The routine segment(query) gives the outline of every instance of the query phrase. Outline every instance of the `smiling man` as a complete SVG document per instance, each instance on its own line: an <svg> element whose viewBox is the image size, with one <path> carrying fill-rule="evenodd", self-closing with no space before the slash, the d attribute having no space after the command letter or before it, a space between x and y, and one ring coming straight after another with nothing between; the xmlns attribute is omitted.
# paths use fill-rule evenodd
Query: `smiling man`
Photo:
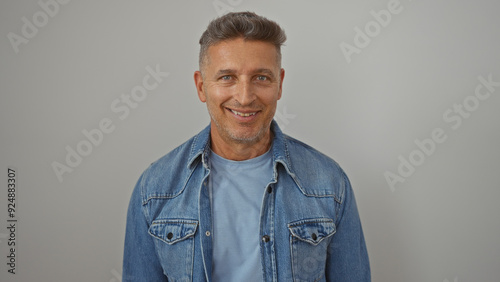
<svg viewBox="0 0 500 282"><path fill-rule="evenodd" d="M368 257L354 195L347 177L336 162L307 145L282 133L273 119L278 101L281 97L285 72L281 67L281 45L287 40L284 31L274 22L250 12L230 13L212 21L200 39L200 70L195 72L194 79L200 101L206 103L211 120L210 125L198 134L151 165L141 176L132 195L128 212L122 281L371 281Z"/></svg>
<svg viewBox="0 0 500 282"><path fill-rule="evenodd" d="M281 67L279 56L273 44L269 42L250 40L241 37L223 41L212 46L201 55L200 71L195 72L195 81L199 97L202 102L206 102L211 119L211 148L213 152L227 159L239 161L254 158L264 153L269 149L271 142L271 133L270 126L276 110L277 102L281 96L284 71Z"/></svg>

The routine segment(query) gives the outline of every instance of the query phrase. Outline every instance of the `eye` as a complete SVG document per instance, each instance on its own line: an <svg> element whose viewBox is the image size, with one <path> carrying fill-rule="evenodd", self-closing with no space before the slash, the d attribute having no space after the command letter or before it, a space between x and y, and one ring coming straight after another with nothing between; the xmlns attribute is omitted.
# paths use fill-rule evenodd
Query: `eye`
<svg viewBox="0 0 500 282"><path fill-rule="evenodd" d="M270 79L268 77L263 75L258 75L256 79L260 81L266 81Z"/></svg>
<svg viewBox="0 0 500 282"><path fill-rule="evenodd" d="M223 76L219 79L227 81L231 79L231 76L229 75L225 75Z"/></svg>

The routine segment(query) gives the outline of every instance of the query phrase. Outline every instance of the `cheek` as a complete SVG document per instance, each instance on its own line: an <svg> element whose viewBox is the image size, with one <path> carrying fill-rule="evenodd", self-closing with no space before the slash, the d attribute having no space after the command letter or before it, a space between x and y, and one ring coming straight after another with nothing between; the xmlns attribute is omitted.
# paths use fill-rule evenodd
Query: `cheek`
<svg viewBox="0 0 500 282"><path fill-rule="evenodd" d="M225 107L227 99L223 99L220 94L221 93L211 93L213 94L208 97L207 98L206 105L208 109L211 113L213 115L219 116L224 115L226 110Z"/></svg>
<svg viewBox="0 0 500 282"><path fill-rule="evenodd" d="M263 103L272 108L277 106L277 101L280 99L279 94L277 91L271 91L265 95L263 95L261 99L262 103Z"/></svg>
<svg viewBox="0 0 500 282"><path fill-rule="evenodd" d="M232 87L223 87L215 85L208 88L207 96L207 100L211 100L214 104L221 104L228 100L232 97L232 93L233 93Z"/></svg>

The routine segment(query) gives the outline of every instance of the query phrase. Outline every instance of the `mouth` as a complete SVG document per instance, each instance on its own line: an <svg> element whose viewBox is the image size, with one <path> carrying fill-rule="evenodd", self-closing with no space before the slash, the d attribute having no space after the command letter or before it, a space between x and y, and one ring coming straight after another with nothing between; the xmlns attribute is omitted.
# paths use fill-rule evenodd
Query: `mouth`
<svg viewBox="0 0 500 282"><path fill-rule="evenodd" d="M231 109L229 109L232 113L238 116L244 117L248 117L253 116L257 114L257 111L253 112L241 112Z"/></svg>

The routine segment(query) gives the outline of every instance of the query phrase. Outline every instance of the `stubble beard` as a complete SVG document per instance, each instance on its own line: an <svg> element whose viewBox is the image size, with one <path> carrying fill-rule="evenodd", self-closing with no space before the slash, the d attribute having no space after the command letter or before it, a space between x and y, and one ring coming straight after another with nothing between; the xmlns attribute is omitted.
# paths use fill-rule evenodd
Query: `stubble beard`
<svg viewBox="0 0 500 282"><path fill-rule="evenodd" d="M270 121L267 126L265 126L259 129L257 133L251 136L241 136L235 132L234 132L220 124L218 120L214 116L210 110L208 111L212 121L213 121L221 135L222 138L229 142L232 142L240 144L252 144L256 143L263 138L268 130L270 130Z"/></svg>

